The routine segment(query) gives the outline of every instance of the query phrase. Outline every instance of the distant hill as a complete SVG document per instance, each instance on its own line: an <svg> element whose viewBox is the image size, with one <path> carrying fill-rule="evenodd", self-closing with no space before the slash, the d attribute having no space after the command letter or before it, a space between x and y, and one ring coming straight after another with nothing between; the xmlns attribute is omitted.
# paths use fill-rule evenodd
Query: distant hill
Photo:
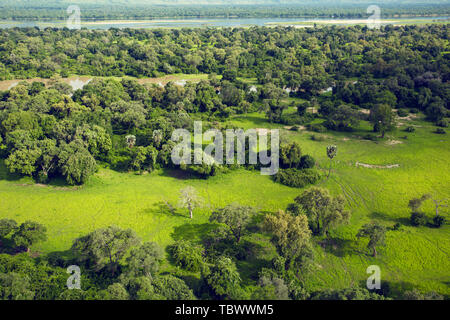
<svg viewBox="0 0 450 320"><path fill-rule="evenodd" d="M193 5L197 6L202 5L309 5L321 6L329 4L336 6L343 5L347 6L352 5L358 6L369 3L372 4L386 4L393 5L420 4L429 5L434 3L439 4L450 4L450 0L375 0L318 0L314 1L308 0L225 0L74 0L2 0L0 6L20 6L29 7L52 6L66 6L70 4L100 5L141 5Z"/></svg>

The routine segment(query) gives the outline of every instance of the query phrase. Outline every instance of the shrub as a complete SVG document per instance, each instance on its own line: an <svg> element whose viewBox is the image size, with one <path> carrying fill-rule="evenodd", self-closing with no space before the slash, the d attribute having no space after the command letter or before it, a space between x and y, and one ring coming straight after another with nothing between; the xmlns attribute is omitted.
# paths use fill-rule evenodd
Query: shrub
<svg viewBox="0 0 450 320"><path fill-rule="evenodd" d="M407 110L403 109L400 109L397 111L397 115L400 117L405 117L409 115L407 114L409 114Z"/></svg>
<svg viewBox="0 0 450 320"><path fill-rule="evenodd" d="M437 134L446 134L446 131L442 128L437 128L435 132Z"/></svg>
<svg viewBox="0 0 450 320"><path fill-rule="evenodd" d="M409 126L405 128L405 131L411 133L415 132L416 129L412 126Z"/></svg>
<svg viewBox="0 0 450 320"><path fill-rule="evenodd" d="M392 230L396 231L400 230L401 226L401 224L397 222L398 223L395 223L392 229Z"/></svg>
<svg viewBox="0 0 450 320"><path fill-rule="evenodd" d="M445 224L445 218L443 216L437 215L433 218L433 223L435 227L439 228L443 225Z"/></svg>
<svg viewBox="0 0 450 320"><path fill-rule="evenodd" d="M316 163L314 158L312 156L308 155L303 155L300 160L299 169L309 169L314 167Z"/></svg>
<svg viewBox="0 0 450 320"><path fill-rule="evenodd" d="M286 169L284 170L280 169L278 173L274 176L274 180L277 182L291 187L302 188L310 184L314 184L320 180L321 176L318 171L313 169L309 169L299 170L291 168L292 169Z"/></svg>
<svg viewBox="0 0 450 320"><path fill-rule="evenodd" d="M325 141L325 138L322 136L313 134L312 136L311 134L311 140L316 141L320 141L318 142L322 141Z"/></svg>
<svg viewBox="0 0 450 320"><path fill-rule="evenodd" d="M411 215L410 220L412 225L415 226L422 226L426 225L427 221L426 215L424 213L420 212L412 212Z"/></svg>
<svg viewBox="0 0 450 320"><path fill-rule="evenodd" d="M307 127L308 130L320 133L323 133L327 131L326 127L322 126L324 125L319 124L315 123L317 124L309 124Z"/></svg>
<svg viewBox="0 0 450 320"><path fill-rule="evenodd" d="M444 119L442 119L438 121L437 120L436 125L443 128L447 128L448 126L448 121Z"/></svg>
<svg viewBox="0 0 450 320"><path fill-rule="evenodd" d="M411 108L410 111L410 113L416 114L419 113L419 109L415 108Z"/></svg>

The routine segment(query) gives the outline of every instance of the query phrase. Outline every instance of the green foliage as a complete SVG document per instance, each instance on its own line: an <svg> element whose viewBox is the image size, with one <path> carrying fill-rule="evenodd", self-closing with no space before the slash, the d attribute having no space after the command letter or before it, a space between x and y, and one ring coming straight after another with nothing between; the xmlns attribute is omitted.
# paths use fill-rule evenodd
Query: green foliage
<svg viewBox="0 0 450 320"><path fill-rule="evenodd" d="M73 252L79 261L87 263L88 266L92 266L97 272L107 265L110 269L113 276L117 269L119 261L121 260L130 248L138 244L140 240L139 239L134 231L130 229L125 230L121 229L116 226L109 226L111 227L96 230L89 234L75 240L72 246ZM133 258L139 261L139 256ZM132 263L134 261L132 257ZM145 251L145 246L143 250Z"/></svg>
<svg viewBox="0 0 450 320"><path fill-rule="evenodd" d="M413 211L415 212L412 212L410 217L410 221L413 226L424 226L426 225L428 220L426 214L422 212L417 211Z"/></svg>
<svg viewBox="0 0 450 320"><path fill-rule="evenodd" d="M162 296L168 300L194 300L196 299L194 295L192 290L188 287L184 281L174 276L170 275L166 275L162 276L159 276L153 280L153 285L155 289L155 293Z"/></svg>
<svg viewBox="0 0 450 320"><path fill-rule="evenodd" d="M193 244L192 242L182 240L175 243L174 245L170 247L170 252L174 260L175 264L190 271L194 272L198 272L202 270L204 266L204 260L203 253L204 255L204 250L201 246Z"/></svg>
<svg viewBox="0 0 450 320"><path fill-rule="evenodd" d="M67 183L72 185L77 184L81 184L85 183L90 176L95 172L96 168L96 162L92 155L88 151L78 139L68 144L64 144L61 148L58 158L59 159L58 163L61 169L61 173L65 176Z"/></svg>
<svg viewBox="0 0 450 320"><path fill-rule="evenodd" d="M312 169L308 169L300 170L292 168L288 169L280 169L274 176L274 181L292 187L298 188L302 188L308 185L317 183L321 178L319 171Z"/></svg>
<svg viewBox="0 0 450 320"><path fill-rule="evenodd" d="M325 233L328 237L330 230L342 224L348 223L350 219L351 213L345 209L345 200L342 196L332 197L327 189L312 187L304 192L295 199L295 203L299 205L304 211L308 219L311 230L316 234L321 234Z"/></svg>
<svg viewBox="0 0 450 320"><path fill-rule="evenodd" d="M131 249L129 255L126 260L128 267L128 273L129 273L135 276L143 276L151 278L156 274L162 261L164 256L161 247L157 244L153 242L146 242L137 247Z"/></svg>
<svg viewBox="0 0 450 320"><path fill-rule="evenodd" d="M30 289L30 281L28 276L23 276L19 274L15 273L10 273L6 274L0 273L0 300L32 300L34 297L34 293Z"/></svg>
<svg viewBox="0 0 450 320"><path fill-rule="evenodd" d="M301 157L299 167L301 169L310 169L315 167L316 163L315 159L311 156L309 155L305 155Z"/></svg>
<svg viewBox="0 0 450 320"><path fill-rule="evenodd" d="M219 209L213 212L210 217L210 222L215 222L225 224L234 238L238 244L242 236L247 232L247 228L253 215L254 215L255 211L252 207L244 206L237 204L231 204L227 206Z"/></svg>
<svg viewBox="0 0 450 320"><path fill-rule="evenodd" d="M371 223L367 224L366 224L362 226L362 227L358 232L357 236L358 238L363 237L369 238L369 242L367 246L367 247L373 251L373 256L376 257L377 255L376 247L381 245L385 245L385 240L386 228L378 223L374 222Z"/></svg>
<svg viewBox="0 0 450 320"><path fill-rule="evenodd" d="M283 211L279 211L278 213L271 215L266 215L263 225L264 225L264 229L272 235L272 241L277 249L278 253L286 259L285 268L287 270L291 267L293 262L300 256L304 247L308 245L311 237L311 232L308 227L308 221L305 215L294 216Z"/></svg>
<svg viewBox="0 0 450 320"><path fill-rule="evenodd" d="M214 263L211 267L209 273L205 277L206 282L212 292L216 298L221 299L239 299L242 294L241 289L241 278L237 270L236 265L230 258L224 256L220 256Z"/></svg>
<svg viewBox="0 0 450 320"><path fill-rule="evenodd" d="M354 287L352 288L348 288L340 290L336 290L330 289L318 292L313 293L311 299L314 300L385 300L387 299L383 296L373 292L371 292L365 288Z"/></svg>
<svg viewBox="0 0 450 320"><path fill-rule="evenodd" d="M27 221L22 223L14 233L12 239L17 246L23 246L29 250L30 246L37 242L41 241L45 241L47 238L46 234L47 228L39 223L31 221Z"/></svg>
<svg viewBox="0 0 450 320"><path fill-rule="evenodd" d="M370 118L369 118L371 122L374 126L374 132L381 132L383 139L386 132L394 129L396 122L395 115L392 111L391 107L387 104L376 104L370 111Z"/></svg>
<svg viewBox="0 0 450 320"><path fill-rule="evenodd" d="M433 222L434 226L438 228L442 227L445 223L446 221L445 217L438 215L437 215L433 217Z"/></svg>
<svg viewBox="0 0 450 320"><path fill-rule="evenodd" d="M0 220L0 240L6 237L17 229L17 222L14 220L5 218Z"/></svg>

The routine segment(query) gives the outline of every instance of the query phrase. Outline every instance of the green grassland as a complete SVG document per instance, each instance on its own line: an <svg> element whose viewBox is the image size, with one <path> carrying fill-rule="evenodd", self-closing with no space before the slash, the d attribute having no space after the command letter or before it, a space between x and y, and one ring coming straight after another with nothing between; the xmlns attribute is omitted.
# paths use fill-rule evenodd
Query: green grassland
<svg viewBox="0 0 450 320"><path fill-rule="evenodd" d="M333 242L322 248L317 244L316 270L309 275L306 285L309 289L342 288L363 283L367 279L366 268L370 265L380 265L383 281L389 281L394 290L417 288L426 291L433 290L446 295L450 294L450 228L448 224L439 229L426 227L412 227L409 223L408 200L426 193L434 194L439 198L449 197L450 183L450 153L449 134L443 135L435 134L431 123L419 119L399 121L403 124L397 131L388 134L386 139L375 142L359 138L370 132L370 124L363 122L358 131L347 133L326 132L322 134L324 141L311 141L312 132L288 130L281 125L269 124L262 114L253 113L234 117L229 122L242 128L280 128L282 135L301 144L303 152L316 158L320 169L326 171L329 165L325 150L327 145L334 144L338 145L338 154L335 159L331 178L320 182L319 186L329 188L333 194L344 194L353 213L350 224L332 232ZM48 240L33 247L34 252L47 253L67 250L75 238L98 228L114 225L135 230L144 241L155 241L164 247L179 239L199 240L213 226L207 222L212 209L234 202L254 206L260 210L271 211L285 208L303 190L287 187L273 182L270 177L260 175L258 171L237 170L205 180L191 178L175 171L163 170L143 175L116 172L103 168L83 187L68 187L56 181L49 186L36 185L29 179L7 174L4 164L0 162L0 215L22 222L28 219L40 222L48 227ZM366 240L357 240L356 234L361 225L375 219L389 227L400 221L402 230L387 232L387 247L380 248L378 258L372 258L366 248ZM180 209L173 213L166 209L166 201L176 206L179 190L188 185L194 186L205 201L204 207L194 212L194 219L189 219L187 213ZM241 261L238 265L245 282L251 284L250 276L255 274L255 264ZM356 167L355 162L376 165L400 164L398 168L382 169ZM423 207L431 219L434 211L430 201ZM416 125L415 133L407 133L402 130L406 125ZM448 207L442 210L448 216ZM174 268L168 264L164 268Z"/></svg>

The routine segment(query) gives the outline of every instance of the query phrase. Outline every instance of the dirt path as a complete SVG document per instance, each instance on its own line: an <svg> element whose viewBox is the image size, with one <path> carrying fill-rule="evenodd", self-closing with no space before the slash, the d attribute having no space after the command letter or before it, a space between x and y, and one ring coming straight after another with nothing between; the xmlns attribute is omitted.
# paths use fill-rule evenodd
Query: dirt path
<svg viewBox="0 0 450 320"><path fill-rule="evenodd" d="M385 165L374 165L357 162L356 162L355 166L358 167L370 168L379 169L388 169L397 168L401 166L399 164Z"/></svg>

